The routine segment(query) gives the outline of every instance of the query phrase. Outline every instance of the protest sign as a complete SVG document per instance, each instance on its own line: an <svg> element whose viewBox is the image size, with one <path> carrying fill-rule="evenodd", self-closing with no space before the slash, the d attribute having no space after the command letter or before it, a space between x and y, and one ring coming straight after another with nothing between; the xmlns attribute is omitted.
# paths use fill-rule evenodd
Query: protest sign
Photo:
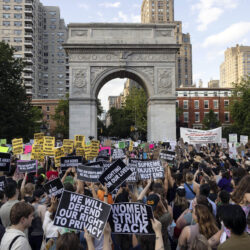
<svg viewBox="0 0 250 250"><path fill-rule="evenodd" d="M236 159L237 157L237 151L236 147L233 147L232 144L229 148L229 157L233 159Z"/></svg>
<svg viewBox="0 0 250 250"><path fill-rule="evenodd" d="M75 135L74 140L74 141L75 148L80 148L84 147L85 141L85 136L81 135Z"/></svg>
<svg viewBox="0 0 250 250"><path fill-rule="evenodd" d="M78 167L82 162L82 157L80 156L71 156L67 157L61 157L61 169L62 171L65 170L70 167Z"/></svg>
<svg viewBox="0 0 250 250"><path fill-rule="evenodd" d="M103 146L106 147L111 147L112 143L112 141L108 139L109 140L104 140Z"/></svg>
<svg viewBox="0 0 250 250"><path fill-rule="evenodd" d="M7 144L7 140L5 139L0 139L0 147L2 145L6 145Z"/></svg>
<svg viewBox="0 0 250 250"><path fill-rule="evenodd" d="M120 159L124 159L125 158L125 154L123 149L112 149L111 154L112 160Z"/></svg>
<svg viewBox="0 0 250 250"><path fill-rule="evenodd" d="M45 191L48 195L50 197L54 196L58 198L60 198L64 190L63 184L62 183L60 179L59 178L55 178L57 179L54 179L48 182L43 186Z"/></svg>
<svg viewBox="0 0 250 250"><path fill-rule="evenodd" d="M44 155L47 156L54 156L54 151L55 141L55 137L45 136L44 135L43 151Z"/></svg>
<svg viewBox="0 0 250 250"><path fill-rule="evenodd" d="M23 139L21 138L17 139L13 139L12 142L12 148L13 148L12 150L15 155L22 154L23 154Z"/></svg>
<svg viewBox="0 0 250 250"><path fill-rule="evenodd" d="M92 140L91 143L91 155L95 157L98 155L99 151L100 142L95 140Z"/></svg>
<svg viewBox="0 0 250 250"><path fill-rule="evenodd" d="M229 134L229 142L232 143L237 143L237 134Z"/></svg>
<svg viewBox="0 0 250 250"><path fill-rule="evenodd" d="M99 151L99 156L107 156L111 155L111 148L109 147L101 147Z"/></svg>
<svg viewBox="0 0 250 250"><path fill-rule="evenodd" d="M60 148L56 148L55 151L55 165L56 167L60 167L61 159L60 161L61 157L64 157L65 155L63 148L64 147L58 147Z"/></svg>
<svg viewBox="0 0 250 250"><path fill-rule="evenodd" d="M25 145L24 155L25 154L27 154L32 152L32 145Z"/></svg>
<svg viewBox="0 0 250 250"><path fill-rule="evenodd" d="M17 162L17 166L18 172L24 173L27 172L27 173L36 172L37 168L37 162L36 160L32 160L28 161L18 160Z"/></svg>
<svg viewBox="0 0 250 250"><path fill-rule="evenodd" d="M144 180L152 178L155 179L164 178L164 170L162 166L161 165L160 161L150 161L146 160L148 161L138 161L137 164L137 169L139 177L139 179Z"/></svg>
<svg viewBox="0 0 250 250"><path fill-rule="evenodd" d="M129 150L130 152L133 151L134 142L133 141L129 141Z"/></svg>
<svg viewBox="0 0 250 250"><path fill-rule="evenodd" d="M20 156L20 160L28 161L33 160L35 159L31 159L31 153L27 153L29 154L21 154Z"/></svg>
<svg viewBox="0 0 250 250"><path fill-rule="evenodd" d="M6 184L6 180L5 176L0 176L0 190L3 191L4 191L5 186Z"/></svg>
<svg viewBox="0 0 250 250"><path fill-rule="evenodd" d="M149 148L152 149L154 149L154 144L149 144Z"/></svg>
<svg viewBox="0 0 250 250"><path fill-rule="evenodd" d="M111 194L115 188L119 186L132 174L131 170L127 167L121 159L119 159L112 163L108 169L106 169L104 173L100 176L99 181L104 185L106 182L109 193L110 192Z"/></svg>
<svg viewBox="0 0 250 250"><path fill-rule="evenodd" d="M125 141L119 141L118 144L118 148L121 149L125 149L126 146Z"/></svg>
<svg viewBox="0 0 250 250"><path fill-rule="evenodd" d="M9 148L7 147L0 146L0 152L5 153L7 153L9 150Z"/></svg>
<svg viewBox="0 0 250 250"><path fill-rule="evenodd" d="M0 153L0 171L9 172L10 167L10 163L11 155L8 153Z"/></svg>
<svg viewBox="0 0 250 250"><path fill-rule="evenodd" d="M111 231L115 234L137 234L141 235L146 234L154 234L154 232L150 219L153 219L153 214L151 206L146 205L139 203L116 203L111 205L111 210L109 220Z"/></svg>
<svg viewBox="0 0 250 250"><path fill-rule="evenodd" d="M221 127L215 129L209 130L200 130L196 129L184 128L181 127L180 129L181 135L184 141L190 144L217 143L221 143L222 130Z"/></svg>
<svg viewBox="0 0 250 250"><path fill-rule="evenodd" d="M158 148L154 149L153 154L153 160L158 160L159 158L160 150L161 149Z"/></svg>
<svg viewBox="0 0 250 250"><path fill-rule="evenodd" d="M160 155L160 159L163 160L164 160L170 163L174 163L173 162L175 158L175 152L167 150L161 150Z"/></svg>
<svg viewBox="0 0 250 250"><path fill-rule="evenodd" d="M240 143L242 143L244 145L248 143L248 136L240 135Z"/></svg>
<svg viewBox="0 0 250 250"><path fill-rule="evenodd" d="M87 165L81 165L77 167L77 179L81 180L82 181L98 183L99 181L99 179L103 172L103 167L94 163L93 164L95 165L90 165L89 163L87 167Z"/></svg>
<svg viewBox="0 0 250 250"><path fill-rule="evenodd" d="M90 235L98 239L101 237L110 213L111 207L110 205L90 197L74 193L68 191L64 191L62 197L58 206L54 220L54 225L79 231L84 231L84 227Z"/></svg>
<svg viewBox="0 0 250 250"><path fill-rule="evenodd" d="M84 148L76 148L76 156L80 156L84 157L85 155L85 153Z"/></svg>
<svg viewBox="0 0 250 250"><path fill-rule="evenodd" d="M34 144L38 144L42 145L44 140L44 133L35 133L34 136Z"/></svg>
<svg viewBox="0 0 250 250"><path fill-rule="evenodd" d="M129 182L137 182L137 162L136 162L131 159L130 158L128 168L131 170L132 174L128 177L126 181Z"/></svg>
<svg viewBox="0 0 250 250"><path fill-rule="evenodd" d="M44 160L43 145L37 144L33 145L32 148L31 159L34 160L42 161Z"/></svg>
<svg viewBox="0 0 250 250"><path fill-rule="evenodd" d="M74 140L68 139L64 139L63 141L63 145L64 153L67 154L71 154L73 152L74 146Z"/></svg>
<svg viewBox="0 0 250 250"><path fill-rule="evenodd" d="M222 148L227 148L228 147L227 140L226 138L222 138L221 144L222 142Z"/></svg>

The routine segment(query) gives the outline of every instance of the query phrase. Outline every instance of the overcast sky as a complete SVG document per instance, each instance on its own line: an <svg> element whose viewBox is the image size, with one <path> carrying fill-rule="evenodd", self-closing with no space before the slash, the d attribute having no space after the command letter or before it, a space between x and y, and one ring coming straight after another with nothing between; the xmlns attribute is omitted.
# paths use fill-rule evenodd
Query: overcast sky
<svg viewBox="0 0 250 250"><path fill-rule="evenodd" d="M250 0L175 0L175 20L181 20L183 23L183 33L191 33L191 39L193 50L193 79L195 83L201 78L206 85L210 79L219 79L219 66L223 61L226 48L234 46L238 43L242 45L250 45L250 17L249 12ZM65 19L66 23L79 22L140 22L140 11L142 0L49 0L40 0L44 5L59 6L61 10L61 17ZM124 80L120 79L116 79L105 85L101 90L99 96L105 109L107 109L107 99L109 95L117 95L122 91Z"/></svg>

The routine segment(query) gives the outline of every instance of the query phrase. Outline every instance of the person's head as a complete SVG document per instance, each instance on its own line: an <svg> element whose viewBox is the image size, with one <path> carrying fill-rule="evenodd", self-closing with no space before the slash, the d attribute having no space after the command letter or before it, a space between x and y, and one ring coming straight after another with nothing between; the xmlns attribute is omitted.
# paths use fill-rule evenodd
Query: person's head
<svg viewBox="0 0 250 250"><path fill-rule="evenodd" d="M229 171L224 171L226 172L222 172L222 178L229 179L230 178L230 174Z"/></svg>
<svg viewBox="0 0 250 250"><path fill-rule="evenodd" d="M208 239L214 235L218 230L215 219L213 215L206 206L198 204L194 207L194 210L192 214L194 220L198 223L199 227L199 232L205 236Z"/></svg>
<svg viewBox="0 0 250 250"><path fill-rule="evenodd" d="M191 244L190 249L193 250L211 250L211 248L208 242L208 241L204 235L200 234L198 234L194 239Z"/></svg>
<svg viewBox="0 0 250 250"><path fill-rule="evenodd" d="M195 197L192 204L192 209L194 209L194 207L198 204L203 205L207 207L212 214L213 208L212 210L212 206L209 202L206 196L202 195L199 195Z"/></svg>
<svg viewBox="0 0 250 250"><path fill-rule="evenodd" d="M56 242L56 250L68 250L77 249L82 250L83 248L81 244L80 243L79 239L75 233L66 233L59 236Z"/></svg>
<svg viewBox="0 0 250 250"><path fill-rule="evenodd" d="M45 189L39 188L35 190L34 189L33 196L35 201L38 202L43 198L45 193L44 190Z"/></svg>
<svg viewBox="0 0 250 250"><path fill-rule="evenodd" d="M214 192L212 193L217 193L218 191L218 187L215 181L208 180L210 181L208 183L210 187L210 191Z"/></svg>
<svg viewBox="0 0 250 250"><path fill-rule="evenodd" d="M222 190L219 194L219 198L223 205L229 204L230 199L230 195L226 190Z"/></svg>
<svg viewBox="0 0 250 250"><path fill-rule="evenodd" d="M194 176L192 172L188 172L187 174L186 172L186 181L188 182L192 182L194 178Z"/></svg>
<svg viewBox="0 0 250 250"><path fill-rule="evenodd" d="M15 198L13 197L18 196L17 186L16 182L12 181L8 183L7 184L4 189L5 194L8 199Z"/></svg>
<svg viewBox="0 0 250 250"><path fill-rule="evenodd" d="M24 195L31 196L33 195L34 189L35 189L34 184L30 183L27 183L24 188Z"/></svg>
<svg viewBox="0 0 250 250"><path fill-rule="evenodd" d="M175 201L174 199L174 204L177 206L182 206L183 210L184 209L188 208L188 202L185 196L186 194L185 188L182 186L181 186L177 188L176 192Z"/></svg>
<svg viewBox="0 0 250 250"><path fill-rule="evenodd" d="M227 228L231 230L232 233L238 235L242 235L245 230L247 224L246 221L246 217L245 213L241 207L242 206L237 205L233 205L229 204L230 205L225 206L221 218L224 224Z"/></svg>
<svg viewBox="0 0 250 250"><path fill-rule="evenodd" d="M210 192L210 187L208 183L204 184L203 183L200 187L200 195L204 195L204 196L208 197Z"/></svg>
<svg viewBox="0 0 250 250"><path fill-rule="evenodd" d="M248 176L243 177L236 188L232 195L232 199L236 204L245 203L250 203L250 175L246 175Z"/></svg>
<svg viewBox="0 0 250 250"><path fill-rule="evenodd" d="M18 202L11 208L10 215L10 221L12 225L20 225L25 229L30 227L33 219L34 207L28 203L24 202Z"/></svg>

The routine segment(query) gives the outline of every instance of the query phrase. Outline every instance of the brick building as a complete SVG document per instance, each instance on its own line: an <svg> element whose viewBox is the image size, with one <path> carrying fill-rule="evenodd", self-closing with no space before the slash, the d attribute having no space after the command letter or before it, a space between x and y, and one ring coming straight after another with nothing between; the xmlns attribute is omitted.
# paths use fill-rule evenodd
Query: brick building
<svg viewBox="0 0 250 250"><path fill-rule="evenodd" d="M215 113L218 119L221 123L223 127L229 126L231 123L229 108L230 100L232 89L228 88L176 88L176 98L177 96L176 106L180 108L183 112L177 119L177 123L179 126L199 129L202 128L202 122L206 114L212 109Z"/></svg>

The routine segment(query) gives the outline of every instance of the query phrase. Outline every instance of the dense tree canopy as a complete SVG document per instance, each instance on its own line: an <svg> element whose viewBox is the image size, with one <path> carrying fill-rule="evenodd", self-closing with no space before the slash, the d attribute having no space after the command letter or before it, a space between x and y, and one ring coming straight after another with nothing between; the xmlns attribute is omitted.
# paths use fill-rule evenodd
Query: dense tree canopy
<svg viewBox="0 0 250 250"><path fill-rule="evenodd" d="M217 118L213 110L211 109L208 114L205 115L203 122L203 128L206 130L213 129L221 126L220 122Z"/></svg>

